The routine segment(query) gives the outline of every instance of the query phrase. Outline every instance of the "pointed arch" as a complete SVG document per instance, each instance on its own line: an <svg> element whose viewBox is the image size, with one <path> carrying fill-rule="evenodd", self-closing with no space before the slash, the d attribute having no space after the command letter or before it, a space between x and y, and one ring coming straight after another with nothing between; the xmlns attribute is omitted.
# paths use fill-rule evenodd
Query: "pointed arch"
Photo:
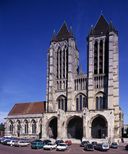
<svg viewBox="0 0 128 154"><path fill-rule="evenodd" d="M83 135L83 119L81 117L77 116L73 116L69 118L67 122L67 137L69 138L82 139Z"/></svg>
<svg viewBox="0 0 128 154"><path fill-rule="evenodd" d="M53 138L56 139L57 137L57 118L58 117L55 116L51 117L48 121L46 129L47 129L46 132L47 130L47 134L49 138Z"/></svg>
<svg viewBox="0 0 128 154"><path fill-rule="evenodd" d="M14 124L12 120L9 120L9 130L12 135L13 133L13 124Z"/></svg>
<svg viewBox="0 0 128 154"><path fill-rule="evenodd" d="M36 122L33 118L31 122L32 124L32 134L36 134L36 129L37 125L36 127Z"/></svg>
<svg viewBox="0 0 128 154"><path fill-rule="evenodd" d="M58 105L58 109L61 109L65 111L66 113L67 109L67 100L66 96L62 95L60 95L57 99Z"/></svg>
<svg viewBox="0 0 128 154"><path fill-rule="evenodd" d="M97 93L95 97L96 106L96 110L102 110L107 109L107 101L106 96L104 92L101 91Z"/></svg>
<svg viewBox="0 0 128 154"><path fill-rule="evenodd" d="M94 48L94 74L97 74L98 72L98 43L99 42L95 41Z"/></svg>
<svg viewBox="0 0 128 154"><path fill-rule="evenodd" d="M75 98L76 102L76 111L81 111L84 109L82 108L87 108L88 106L87 100L87 96L86 95L82 93L78 93Z"/></svg>
<svg viewBox="0 0 128 154"><path fill-rule="evenodd" d="M105 117L101 115L97 114L99 115L96 115L96 116L92 118L91 123L91 134L92 138L100 138L98 139L103 138L104 138L108 136L108 123Z"/></svg>
<svg viewBox="0 0 128 154"><path fill-rule="evenodd" d="M28 120L26 118L24 121L24 133L27 134L28 134Z"/></svg>

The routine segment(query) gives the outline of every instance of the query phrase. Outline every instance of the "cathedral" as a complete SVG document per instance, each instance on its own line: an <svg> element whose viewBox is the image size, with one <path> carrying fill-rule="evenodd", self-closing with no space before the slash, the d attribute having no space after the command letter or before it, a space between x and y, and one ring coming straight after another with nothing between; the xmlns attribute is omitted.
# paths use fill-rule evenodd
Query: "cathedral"
<svg viewBox="0 0 128 154"><path fill-rule="evenodd" d="M10 135L14 136L23 137L55 138L68 139L82 139L83 137L87 139L108 139L112 141L121 138L121 131L123 119L123 115L121 110L119 106L119 62L118 55L119 57L118 44L118 31L114 28L113 24L105 19L103 15L101 15L97 22L95 26L91 26L90 31L87 37L87 74L83 73L80 68L79 59L79 52L76 43L75 38L71 30L69 30L66 23L63 24L58 33L54 33L52 38L50 44L47 55L47 77L46 98L46 102L41 102L25 103L15 104L14 106L7 116L5 125L6 131L6 135Z"/></svg>

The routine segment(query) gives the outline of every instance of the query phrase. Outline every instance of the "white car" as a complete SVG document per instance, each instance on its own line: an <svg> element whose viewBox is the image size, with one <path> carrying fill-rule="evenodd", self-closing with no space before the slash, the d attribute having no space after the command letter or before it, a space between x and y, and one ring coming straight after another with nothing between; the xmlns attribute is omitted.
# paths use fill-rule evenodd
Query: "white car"
<svg viewBox="0 0 128 154"><path fill-rule="evenodd" d="M15 143L16 142L18 141L16 140L11 140L7 142L7 145L13 146Z"/></svg>
<svg viewBox="0 0 128 154"><path fill-rule="evenodd" d="M22 146L20 147L28 146L30 143L26 141L22 140L18 140L20 141L16 141L14 144L14 146Z"/></svg>
<svg viewBox="0 0 128 154"><path fill-rule="evenodd" d="M49 150L56 149L57 145L56 144L52 144L51 142L43 146L44 151L45 150Z"/></svg>
<svg viewBox="0 0 128 154"><path fill-rule="evenodd" d="M61 143L57 146L56 150L59 151L63 151L67 150L68 146L66 143Z"/></svg>

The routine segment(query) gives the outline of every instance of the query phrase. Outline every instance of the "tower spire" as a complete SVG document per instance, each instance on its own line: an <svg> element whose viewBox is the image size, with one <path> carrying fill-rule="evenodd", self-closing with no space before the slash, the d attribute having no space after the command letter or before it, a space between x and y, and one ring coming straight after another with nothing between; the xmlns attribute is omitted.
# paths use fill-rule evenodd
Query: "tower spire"
<svg viewBox="0 0 128 154"><path fill-rule="evenodd" d="M50 40L55 41L56 41L56 33L55 29L53 30L52 39Z"/></svg>

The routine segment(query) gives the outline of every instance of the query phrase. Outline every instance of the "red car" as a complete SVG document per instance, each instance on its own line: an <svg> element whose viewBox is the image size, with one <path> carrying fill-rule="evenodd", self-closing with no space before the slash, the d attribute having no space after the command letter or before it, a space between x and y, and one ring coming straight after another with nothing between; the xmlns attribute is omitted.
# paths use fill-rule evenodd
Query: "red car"
<svg viewBox="0 0 128 154"><path fill-rule="evenodd" d="M72 143L72 141L70 140L66 140L65 142L69 147Z"/></svg>

